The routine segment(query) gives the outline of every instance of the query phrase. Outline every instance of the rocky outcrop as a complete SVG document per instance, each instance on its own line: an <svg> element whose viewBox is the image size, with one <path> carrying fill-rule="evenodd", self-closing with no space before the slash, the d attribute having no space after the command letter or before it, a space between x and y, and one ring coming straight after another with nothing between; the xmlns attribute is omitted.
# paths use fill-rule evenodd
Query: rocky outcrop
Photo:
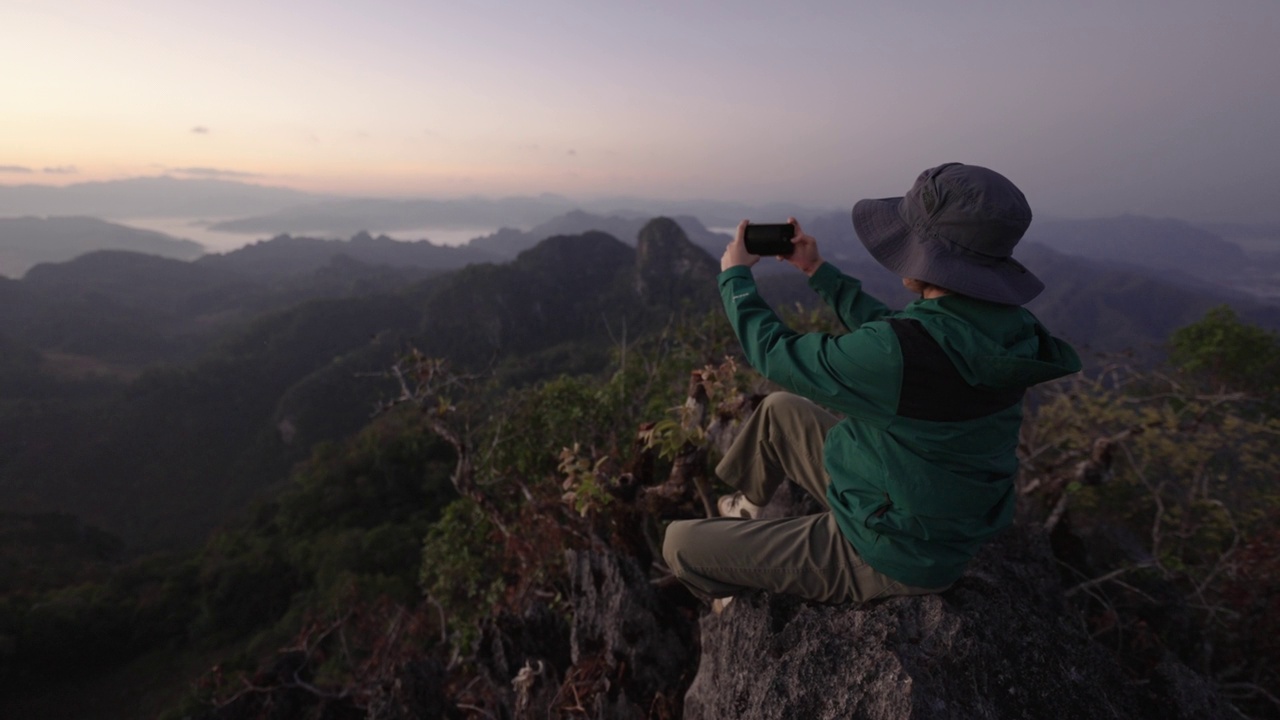
<svg viewBox="0 0 1280 720"><path fill-rule="evenodd" d="M705 614L701 620L701 655L697 673L684 701L685 719L734 718L756 720L794 718L942 719L947 718L1227 718L1239 716L1214 694L1203 678L1169 658L1155 669L1154 679L1131 682L1107 652L1094 642L1067 606L1046 538L1038 529L1016 526L983 551L963 578L944 594L890 599L864 607L824 606L759 592L740 597L720 615Z"/></svg>
<svg viewBox="0 0 1280 720"><path fill-rule="evenodd" d="M637 237L635 289L638 295L647 302L672 306L686 300L694 301L701 307L711 306L717 296L715 278L719 271L718 262L703 249L692 243L684 231L673 219L660 217L651 220L641 229Z"/></svg>
<svg viewBox="0 0 1280 720"><path fill-rule="evenodd" d="M605 551L569 552L574 598L574 614L571 644L574 668L599 667L611 681L603 684L592 696L590 717L607 718L648 718L655 703L676 699L696 656L690 642L692 627L674 608L662 603L648 581L648 576L630 558Z"/></svg>

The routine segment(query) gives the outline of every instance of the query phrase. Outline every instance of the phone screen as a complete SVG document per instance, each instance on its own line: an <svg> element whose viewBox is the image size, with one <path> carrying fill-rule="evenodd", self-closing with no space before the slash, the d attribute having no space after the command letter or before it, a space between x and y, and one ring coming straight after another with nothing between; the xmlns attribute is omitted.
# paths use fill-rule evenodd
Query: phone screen
<svg viewBox="0 0 1280 720"><path fill-rule="evenodd" d="M787 223L780 224L747 224L744 240L746 249L750 254L766 256L790 255L794 249L792 241L795 229L794 225Z"/></svg>

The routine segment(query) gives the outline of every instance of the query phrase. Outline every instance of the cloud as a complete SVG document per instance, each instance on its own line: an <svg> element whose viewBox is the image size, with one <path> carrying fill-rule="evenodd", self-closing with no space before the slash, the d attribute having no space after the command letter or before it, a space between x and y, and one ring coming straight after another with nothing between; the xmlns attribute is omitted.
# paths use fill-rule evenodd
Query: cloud
<svg viewBox="0 0 1280 720"><path fill-rule="evenodd" d="M79 172L77 167L73 166L53 166L49 167L43 167L42 172L49 174L76 174Z"/></svg>
<svg viewBox="0 0 1280 720"><path fill-rule="evenodd" d="M185 167L183 168L170 168L169 171L180 174L209 178L233 178L242 179L263 177L256 173L204 167Z"/></svg>
<svg viewBox="0 0 1280 720"><path fill-rule="evenodd" d="M210 133L209 127L201 126L196 126L191 129L192 133L196 134L205 135Z"/></svg>
<svg viewBox="0 0 1280 720"><path fill-rule="evenodd" d="M0 165L0 173L11 173L13 174L24 173L22 174L35 172L31 168L13 165Z"/></svg>

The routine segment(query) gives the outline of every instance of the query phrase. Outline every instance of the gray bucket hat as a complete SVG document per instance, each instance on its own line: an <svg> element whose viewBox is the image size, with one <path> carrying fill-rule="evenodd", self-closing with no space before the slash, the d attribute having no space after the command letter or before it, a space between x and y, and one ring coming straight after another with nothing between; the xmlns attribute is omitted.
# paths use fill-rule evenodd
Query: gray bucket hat
<svg viewBox="0 0 1280 720"><path fill-rule="evenodd" d="M1022 192L1007 178L986 168L958 163L948 163L923 171L904 197L860 200L852 209L852 221L859 237L875 260L902 277L918 279L964 295L1002 304L1021 305L1036 297L1044 288L1043 282L1010 256L1029 225L1033 214Z"/></svg>

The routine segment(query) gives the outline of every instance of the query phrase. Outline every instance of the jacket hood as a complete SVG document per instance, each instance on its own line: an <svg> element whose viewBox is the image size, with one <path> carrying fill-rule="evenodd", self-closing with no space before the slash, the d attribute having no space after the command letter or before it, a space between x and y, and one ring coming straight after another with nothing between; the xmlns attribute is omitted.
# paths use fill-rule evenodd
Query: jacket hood
<svg viewBox="0 0 1280 720"><path fill-rule="evenodd" d="M904 309L903 315L920 322L953 362L958 372L970 385L994 388L1026 388L1080 371L1082 366L1079 356L1071 345L1051 334L1032 313L1019 306L1003 305L958 295L948 295L936 299L915 301Z"/></svg>

